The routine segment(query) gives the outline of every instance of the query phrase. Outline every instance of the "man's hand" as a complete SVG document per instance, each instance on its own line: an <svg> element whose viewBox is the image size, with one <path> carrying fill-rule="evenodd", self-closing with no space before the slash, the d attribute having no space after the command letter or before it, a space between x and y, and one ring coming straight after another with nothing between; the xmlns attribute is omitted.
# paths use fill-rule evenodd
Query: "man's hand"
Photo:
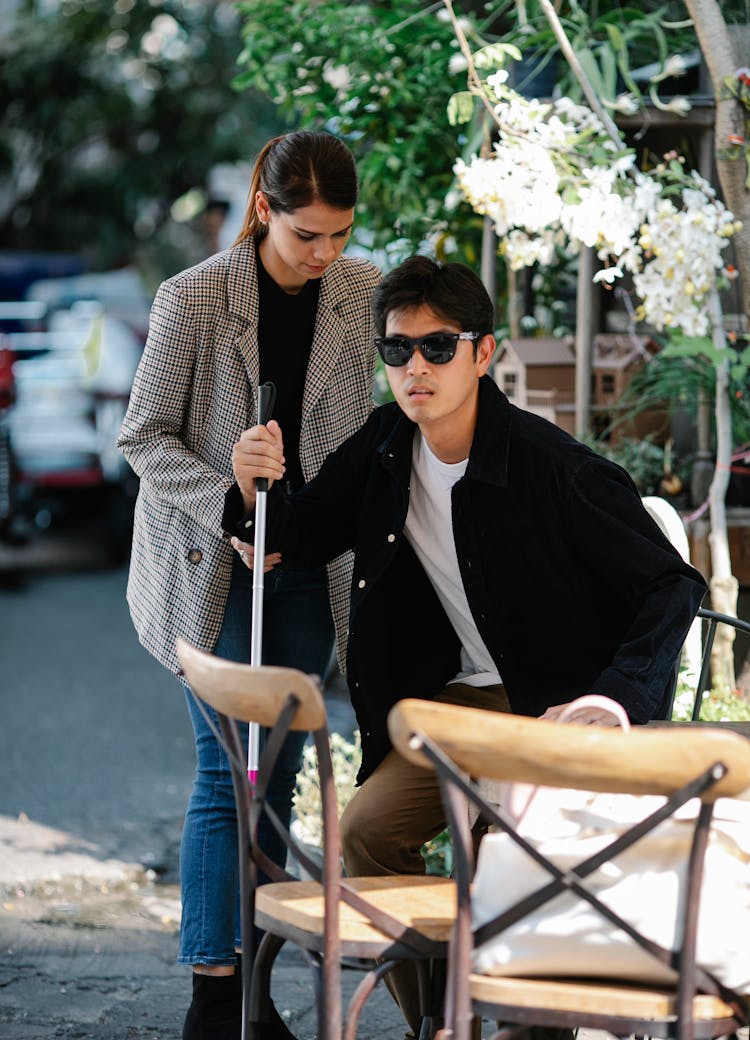
<svg viewBox="0 0 750 1040"><path fill-rule="evenodd" d="M267 478L269 490L274 481L282 478L285 473L283 447L283 440L280 428L276 420L270 420L267 426L256 426L243 432L239 440L233 447L232 460L234 475L243 497L244 508L248 511L254 507L256 498L256 478Z"/></svg>
<svg viewBox="0 0 750 1040"><path fill-rule="evenodd" d="M588 725L595 725L613 727L618 725L618 720L612 713L604 709L592 706L586 706L576 710L574 715L568 721L575 724ZM563 712L574 702L567 703L550 707L540 716L540 720L551 721L558 721Z"/></svg>
<svg viewBox="0 0 750 1040"><path fill-rule="evenodd" d="M231 538L231 543L233 547L238 553L246 567L253 571L254 565L254 546L241 540L235 536ZM264 558L264 574L270 571L281 562L281 554L279 552L266 554Z"/></svg>

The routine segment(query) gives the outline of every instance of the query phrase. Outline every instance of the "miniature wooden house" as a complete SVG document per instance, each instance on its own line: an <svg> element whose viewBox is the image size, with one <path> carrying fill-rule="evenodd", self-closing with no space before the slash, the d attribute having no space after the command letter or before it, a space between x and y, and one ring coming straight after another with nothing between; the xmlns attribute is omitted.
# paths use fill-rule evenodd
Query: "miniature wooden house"
<svg viewBox="0 0 750 1040"><path fill-rule="evenodd" d="M501 340L494 369L495 381L514 404L545 418L572 434L575 428L575 351L573 338L538 337ZM596 433L602 433L610 426L620 407L619 403L623 393L633 376L656 352L656 345L649 337L620 333L603 333L594 337L592 363L592 424ZM662 428L663 418L660 413L645 413L637 419L637 433L631 424L626 433L642 437Z"/></svg>

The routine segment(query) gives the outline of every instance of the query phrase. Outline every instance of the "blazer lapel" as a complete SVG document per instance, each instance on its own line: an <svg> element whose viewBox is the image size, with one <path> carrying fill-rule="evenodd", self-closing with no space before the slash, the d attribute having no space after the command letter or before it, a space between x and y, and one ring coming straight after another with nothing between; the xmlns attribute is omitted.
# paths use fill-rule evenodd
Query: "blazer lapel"
<svg viewBox="0 0 750 1040"><path fill-rule="evenodd" d="M259 384L259 360L258 339L259 307L255 247L253 242L245 241L231 251L227 281L227 307L233 323L234 342L246 371L251 390ZM251 404L251 411L254 416L255 405ZM254 400L255 395L251 392L250 397Z"/></svg>

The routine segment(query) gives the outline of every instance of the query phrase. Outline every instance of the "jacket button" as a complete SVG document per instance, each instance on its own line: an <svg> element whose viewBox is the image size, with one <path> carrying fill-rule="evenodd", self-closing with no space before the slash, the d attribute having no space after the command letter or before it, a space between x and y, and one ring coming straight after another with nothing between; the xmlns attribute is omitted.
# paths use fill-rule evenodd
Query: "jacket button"
<svg viewBox="0 0 750 1040"><path fill-rule="evenodd" d="M199 564L201 561L203 556L202 552L198 549L192 548L188 553L187 559L193 564Z"/></svg>
<svg viewBox="0 0 750 1040"><path fill-rule="evenodd" d="M396 538L395 534L392 533L388 535L387 540L390 544L391 543L395 542Z"/></svg>
<svg viewBox="0 0 750 1040"><path fill-rule="evenodd" d="M358 583L358 587L361 589L365 588L366 584L366 583L365 579L360 579Z"/></svg>
<svg viewBox="0 0 750 1040"><path fill-rule="evenodd" d="M245 521L244 526L246 529L251 527L253 526L253 522L252 520L249 520Z"/></svg>

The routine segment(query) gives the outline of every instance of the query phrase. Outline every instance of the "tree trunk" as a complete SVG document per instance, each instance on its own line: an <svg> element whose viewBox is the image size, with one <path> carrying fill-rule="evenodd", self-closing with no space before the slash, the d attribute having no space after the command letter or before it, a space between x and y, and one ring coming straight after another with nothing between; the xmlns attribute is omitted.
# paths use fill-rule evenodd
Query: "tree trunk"
<svg viewBox="0 0 750 1040"><path fill-rule="evenodd" d="M744 110L735 98L723 98L725 78L734 76L746 53L747 27L733 26L730 33L716 0L685 0L711 79L716 100L715 145L717 170L726 205L744 225L734 237L735 252L743 290L743 301L747 327L750 327L750 193L745 186L746 168L744 161L724 159L719 154L727 147L730 134L744 135ZM731 573L726 520L725 498L731 463L731 423L728 380L728 361L723 361L716 369L716 421L717 433L716 468L709 495L711 510L711 533L709 537L712 563L711 601L715 610L736 616L738 583ZM719 626L712 661L713 683L735 688L733 653L734 630ZM711 311L714 346L727 350L718 296L715 292L711 301Z"/></svg>
<svg viewBox="0 0 750 1040"><path fill-rule="evenodd" d="M738 582L732 573L729 549L725 501L730 473L732 444L731 435L731 409L729 397L729 371L728 350L723 325L723 318L717 290L713 289L709 301L709 306L714 347L724 350L725 357L716 367L715 417L716 421L716 464L709 492L711 527L709 542L711 554L712 575L710 583L711 601L714 611L737 617ZM735 630L730 626L720 625L717 629L711 660L712 685L734 690L736 685L734 669L733 649Z"/></svg>
<svg viewBox="0 0 750 1040"><path fill-rule="evenodd" d="M575 436L579 439L585 439L591 428L591 386L593 339L593 250L582 245L579 252L576 311L575 414Z"/></svg>
<svg viewBox="0 0 750 1040"><path fill-rule="evenodd" d="M497 287L496 270L498 243L491 218L485 216L483 220L481 255L481 277L485 288L494 306L497 300Z"/></svg>
<svg viewBox="0 0 750 1040"><path fill-rule="evenodd" d="M716 0L685 0L685 5L693 22L703 56L709 71L716 100L715 142L717 169L725 204L744 225L733 240L743 290L744 312L750 329L750 191L745 187L746 165L742 159L731 160L719 158L719 152L726 148L730 134L744 135L744 108L733 98L722 98L725 77L733 77L738 67L746 63L748 32L746 26L732 26L730 32Z"/></svg>

